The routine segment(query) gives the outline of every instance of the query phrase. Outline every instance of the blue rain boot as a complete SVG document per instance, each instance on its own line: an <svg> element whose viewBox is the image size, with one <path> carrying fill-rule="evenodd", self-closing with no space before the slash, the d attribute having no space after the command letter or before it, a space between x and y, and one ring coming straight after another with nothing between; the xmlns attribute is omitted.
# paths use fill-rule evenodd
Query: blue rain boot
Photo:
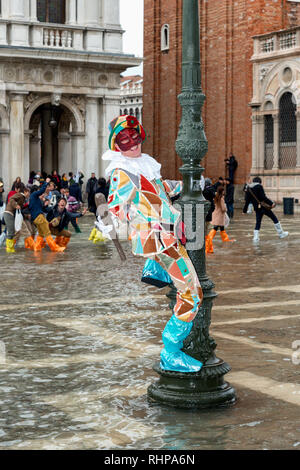
<svg viewBox="0 0 300 470"><path fill-rule="evenodd" d="M162 336L165 347L161 352L161 360L160 365L161 369L180 372L199 372L203 364L199 361L181 351L183 345L183 341L189 334L192 328L193 322L185 322L178 319L173 315L167 324L163 332Z"/></svg>

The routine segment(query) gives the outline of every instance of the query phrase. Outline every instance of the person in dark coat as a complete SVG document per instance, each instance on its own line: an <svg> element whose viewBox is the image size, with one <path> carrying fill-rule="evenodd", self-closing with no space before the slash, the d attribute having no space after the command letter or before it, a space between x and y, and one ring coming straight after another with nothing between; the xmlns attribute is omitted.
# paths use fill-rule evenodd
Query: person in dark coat
<svg viewBox="0 0 300 470"><path fill-rule="evenodd" d="M95 192L95 194L100 193L104 194L106 200L107 200L109 191L109 187L108 186L105 178L99 178L98 181L98 187Z"/></svg>
<svg viewBox="0 0 300 470"><path fill-rule="evenodd" d="M226 183L225 190L226 190L225 195L225 201L227 208L227 213L229 217L229 218L233 218L234 212L234 186L230 179L231 178L225 178L225 185Z"/></svg>
<svg viewBox="0 0 300 470"><path fill-rule="evenodd" d="M247 185L245 193L245 204L243 209L243 213L247 213L247 210L250 203L252 204L256 213L256 225L254 231L254 236L253 241L258 243L259 239L259 233L263 216L265 215L270 218L273 222L276 230L280 238L285 238L290 233L284 232L278 219L271 209L267 209L261 206L260 202L265 202L271 206L273 203L266 195L264 189L262 185L262 181L260 177L254 177L253 182Z"/></svg>
<svg viewBox="0 0 300 470"><path fill-rule="evenodd" d="M92 173L91 176L88 181L86 187L86 191L88 195L88 209L95 214L97 209L95 203L95 198L94 198L96 191L98 187L98 181L95 175L95 173Z"/></svg>
<svg viewBox="0 0 300 470"><path fill-rule="evenodd" d="M203 195L206 200L210 202L210 207L206 216L205 221L205 241L206 253L210 252L210 244L207 236L208 232L209 224L211 222L212 218L212 214L214 211L215 207L214 200L216 191L215 190L215 185L213 185L211 179L209 178L205 178L205 185L203 191Z"/></svg>
<svg viewBox="0 0 300 470"><path fill-rule="evenodd" d="M235 157L232 153L230 153L229 158L225 159L226 167L227 165L229 178L231 181L233 185L234 182L234 174L238 166L238 163Z"/></svg>

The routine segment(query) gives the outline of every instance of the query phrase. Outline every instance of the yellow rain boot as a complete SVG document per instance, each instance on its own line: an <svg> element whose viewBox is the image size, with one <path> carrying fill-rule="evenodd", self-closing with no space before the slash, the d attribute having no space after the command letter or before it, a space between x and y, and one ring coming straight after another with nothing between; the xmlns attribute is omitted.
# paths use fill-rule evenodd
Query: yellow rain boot
<svg viewBox="0 0 300 470"><path fill-rule="evenodd" d="M45 245L44 238L39 235L38 234L35 244L34 251L37 252L42 251L42 247L43 249Z"/></svg>
<svg viewBox="0 0 300 470"><path fill-rule="evenodd" d="M230 239L229 239L228 235L225 230L221 231L220 230L220 234L223 242L234 242L237 240L233 239L232 240Z"/></svg>
<svg viewBox="0 0 300 470"><path fill-rule="evenodd" d="M94 227L91 232L88 240L91 241L93 241L97 233L97 231L96 227Z"/></svg>
<svg viewBox="0 0 300 470"><path fill-rule="evenodd" d="M95 243L107 241L107 238L103 235L101 231L97 230L96 236L94 238L93 243Z"/></svg>
<svg viewBox="0 0 300 470"><path fill-rule="evenodd" d="M6 252L9 253L15 253L14 244L15 244L13 239L6 239Z"/></svg>
<svg viewBox="0 0 300 470"><path fill-rule="evenodd" d="M56 252L63 252L65 249L65 247L61 247L56 244L51 235L50 235L46 237L46 241L51 251Z"/></svg>
<svg viewBox="0 0 300 470"><path fill-rule="evenodd" d="M32 236L25 238L24 244L25 248L33 251L35 250L35 244L34 240Z"/></svg>
<svg viewBox="0 0 300 470"><path fill-rule="evenodd" d="M206 253L213 253L213 243L212 241L213 239L216 234L216 230L214 229L212 229L209 233L206 238Z"/></svg>

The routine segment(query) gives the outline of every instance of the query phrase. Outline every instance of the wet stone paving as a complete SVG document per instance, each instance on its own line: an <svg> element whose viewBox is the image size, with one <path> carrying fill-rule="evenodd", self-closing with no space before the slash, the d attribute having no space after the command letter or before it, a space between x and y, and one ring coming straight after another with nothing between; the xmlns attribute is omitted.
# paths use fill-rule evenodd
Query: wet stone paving
<svg viewBox="0 0 300 470"><path fill-rule="evenodd" d="M217 341L217 355L229 363L232 369L225 379L236 389L237 401L231 408L193 411L169 408L151 403L147 400L147 387L158 378L152 367L158 359L162 346L161 333L170 316L168 290L148 286L140 282L143 260L132 256L127 241L121 242L128 258L123 264L111 242L96 245L87 240L94 220L90 216L81 220L82 234L74 234L66 252L61 254L52 253L46 247L41 254L25 251L22 241L15 254L6 254L4 247L0 249L1 276L0 283L0 450L156 449L166 450L251 449L300 449L300 357L296 354L300 349L300 216L282 216L282 208L277 208L283 226L291 235L282 241L278 238L272 223L264 219L258 246L252 243L254 216L238 214L228 228L228 236L236 238L236 243L223 243L218 233L214 240L214 254L207 256L207 273L215 284L216 298L212 312L211 336Z"/></svg>

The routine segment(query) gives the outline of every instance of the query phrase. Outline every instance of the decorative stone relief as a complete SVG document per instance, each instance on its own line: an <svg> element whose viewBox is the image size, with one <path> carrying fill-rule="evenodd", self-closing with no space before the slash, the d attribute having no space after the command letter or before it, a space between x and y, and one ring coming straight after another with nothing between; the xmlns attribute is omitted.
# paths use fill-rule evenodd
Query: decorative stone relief
<svg viewBox="0 0 300 470"><path fill-rule="evenodd" d="M51 97L51 104L54 106L58 106L60 105L61 97L61 93L53 93Z"/></svg>
<svg viewBox="0 0 300 470"><path fill-rule="evenodd" d="M86 111L86 104L85 99L83 96L79 95L74 95L72 96L68 96L68 98L79 110L84 119L85 119Z"/></svg>
<svg viewBox="0 0 300 470"><path fill-rule="evenodd" d="M32 103L38 99L39 99L40 96L37 94L33 93L29 93L24 100L24 113L26 113L29 108L32 104Z"/></svg>
<svg viewBox="0 0 300 470"><path fill-rule="evenodd" d="M50 70L46 71L43 75L43 78L46 82L50 83L48 82L53 82L54 78L54 73Z"/></svg>
<svg viewBox="0 0 300 470"><path fill-rule="evenodd" d="M268 67L264 65L264 67L263 65L260 69L260 81L263 81L265 77L270 69L270 66Z"/></svg>

